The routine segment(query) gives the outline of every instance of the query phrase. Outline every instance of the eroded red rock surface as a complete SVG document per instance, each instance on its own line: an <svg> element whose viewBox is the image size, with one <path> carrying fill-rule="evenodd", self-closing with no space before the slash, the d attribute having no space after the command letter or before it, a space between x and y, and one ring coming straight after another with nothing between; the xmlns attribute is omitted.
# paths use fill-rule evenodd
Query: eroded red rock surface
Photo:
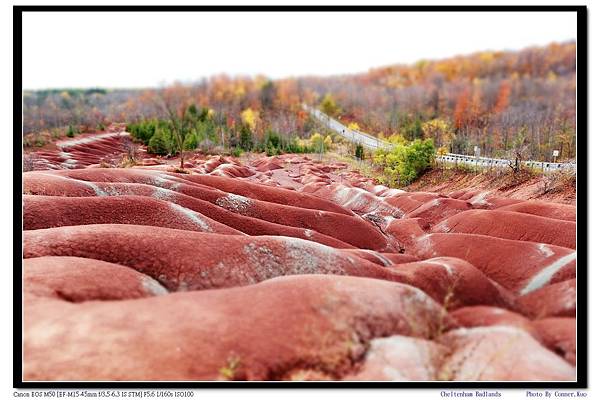
<svg viewBox="0 0 600 400"><path fill-rule="evenodd" d="M56 143L56 150L46 150L33 153L33 170L55 170L77 168L82 168L98 164L103 162L112 163L120 161L126 149L127 144L131 142L128 133L122 132L105 132L97 134L89 134L81 135L74 139L63 140Z"/></svg>
<svg viewBox="0 0 600 400"><path fill-rule="evenodd" d="M289 155L243 160L230 157L193 155L186 160L186 173L178 173L168 161L146 158L133 168L100 168L99 161L117 157L127 139L122 133L84 137L61 144L61 152L40 152L35 171L24 173L24 287L24 379L29 380L483 380L575 380L576 251L574 206L546 202L508 199L494 193L466 189L445 195L433 192L410 192L379 185L340 162L324 163L305 156Z"/></svg>

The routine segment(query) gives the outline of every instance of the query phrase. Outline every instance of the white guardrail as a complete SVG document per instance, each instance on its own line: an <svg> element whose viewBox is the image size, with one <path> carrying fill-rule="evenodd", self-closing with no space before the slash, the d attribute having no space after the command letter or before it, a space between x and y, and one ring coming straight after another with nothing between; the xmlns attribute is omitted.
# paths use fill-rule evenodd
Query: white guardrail
<svg viewBox="0 0 600 400"><path fill-rule="evenodd" d="M439 162L455 164L460 163L476 167L491 168L500 168L504 167L508 168L510 165L514 165L514 160L499 159L484 157L469 156L458 154L449 153L442 156L436 156L436 160ZM539 169L543 171L576 170L576 163L559 163L545 162L531 161L521 161L521 165L532 168Z"/></svg>
<svg viewBox="0 0 600 400"><path fill-rule="evenodd" d="M381 148L391 148L393 145L368 134L360 131L350 129L346 126L317 109L304 105L302 107L314 117L325 125L353 143L358 143L369 149L374 150ZM436 161L451 164L461 164L469 166L487 168L507 168L514 163L514 160L499 159L493 158L471 156L451 153L441 156L436 156ZM559 163L532 161L522 161L521 164L528 167L538 169L543 171L576 170L576 163Z"/></svg>

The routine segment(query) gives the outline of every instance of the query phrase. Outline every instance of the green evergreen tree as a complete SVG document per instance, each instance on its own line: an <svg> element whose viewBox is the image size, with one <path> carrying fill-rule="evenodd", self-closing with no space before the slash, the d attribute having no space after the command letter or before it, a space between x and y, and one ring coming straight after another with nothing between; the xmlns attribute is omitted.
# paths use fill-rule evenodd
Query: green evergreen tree
<svg viewBox="0 0 600 400"><path fill-rule="evenodd" d="M359 143L356 147L355 152L355 157L360 160L363 160L364 158L364 149L362 145L360 144Z"/></svg>
<svg viewBox="0 0 600 400"><path fill-rule="evenodd" d="M240 133L240 147L246 151L250 151L253 147L253 141L252 134L250 128L247 124L243 124Z"/></svg>

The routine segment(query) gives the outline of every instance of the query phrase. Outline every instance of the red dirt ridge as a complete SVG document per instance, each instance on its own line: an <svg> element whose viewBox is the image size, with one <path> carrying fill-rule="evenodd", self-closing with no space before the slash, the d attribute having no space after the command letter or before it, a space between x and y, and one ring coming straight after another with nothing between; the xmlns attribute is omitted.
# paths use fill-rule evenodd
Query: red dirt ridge
<svg viewBox="0 0 600 400"><path fill-rule="evenodd" d="M229 157L192 155L187 161L185 173L178 173L170 164L151 161L129 168L102 168L99 162L123 152L123 134L84 137L60 144L62 151L38 152L34 171L24 173L23 192L24 253L23 274L24 307L23 370L24 380L176 380L468 380L567 381L576 379L576 211L573 205L511 199L467 189L447 195L433 192L409 192L378 185L342 163L322 163L296 154L259 158L251 162Z"/></svg>

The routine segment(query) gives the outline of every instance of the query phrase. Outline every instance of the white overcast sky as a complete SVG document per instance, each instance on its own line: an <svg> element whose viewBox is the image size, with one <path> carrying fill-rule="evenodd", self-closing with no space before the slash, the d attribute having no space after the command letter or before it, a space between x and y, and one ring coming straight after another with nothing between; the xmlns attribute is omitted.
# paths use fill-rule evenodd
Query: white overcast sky
<svg viewBox="0 0 600 400"><path fill-rule="evenodd" d="M263 74L273 78L304 75L325 75L362 72L374 67L400 63L412 63L422 59L435 59L484 50L520 49L525 47L576 39L576 14L551 12L495 13L455 12L447 13L433 12L353 13L349 12L307 13L201 13L65 13L25 13L23 17L23 85L25 89L80 87L147 87L170 83L177 80L187 82L217 74L244 75Z"/></svg>

